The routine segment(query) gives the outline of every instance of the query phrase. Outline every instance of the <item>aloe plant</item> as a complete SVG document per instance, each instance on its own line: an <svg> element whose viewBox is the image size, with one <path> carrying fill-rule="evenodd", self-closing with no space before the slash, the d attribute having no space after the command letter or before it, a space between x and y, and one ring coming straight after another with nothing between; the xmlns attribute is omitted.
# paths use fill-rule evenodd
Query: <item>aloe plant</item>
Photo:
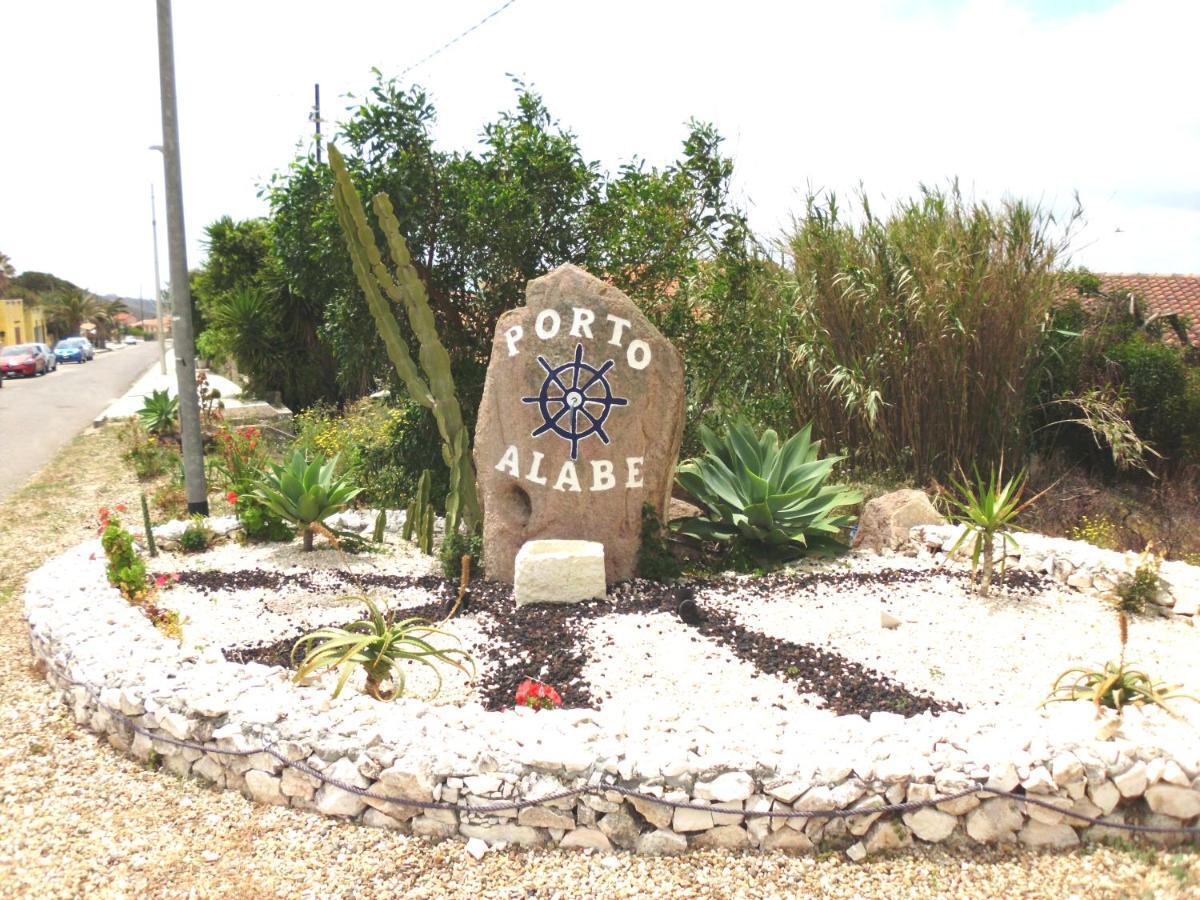
<svg viewBox="0 0 1200 900"><path fill-rule="evenodd" d="M460 518L470 533L476 531L482 518L475 482L475 472L470 450L470 436L462 416L448 353L440 340L426 289L411 262L411 257L389 197L381 192L372 199L372 208L383 233L392 265L385 262L343 158L334 145L328 145L330 163L335 175L334 202L356 277L363 291L389 357L411 399L433 412L443 443L442 454L451 474L446 503L446 533L456 532ZM410 326L419 343L419 367L413 359L389 302L403 306Z"/></svg>
<svg viewBox="0 0 1200 900"><path fill-rule="evenodd" d="M268 470L264 472L250 494L275 514L303 530L303 546L306 551L313 550L314 524L323 523L326 518L346 508L363 489L353 485L348 475L337 475L338 455L327 461L322 454L317 454L310 463L298 449L286 465L271 463Z"/></svg>
<svg viewBox="0 0 1200 900"><path fill-rule="evenodd" d="M775 431L768 429L759 437L746 420L732 421L722 438L704 425L699 430L707 455L680 463L676 480L707 508L707 515L677 520L671 526L677 532L704 540L743 542L752 554L770 559L791 559L808 551L827 550L840 546L836 539L841 529L854 522L853 516L835 511L861 502L861 494L843 486L824 484L839 457L819 457L820 441L813 441L811 423L782 443Z"/></svg>
<svg viewBox="0 0 1200 900"><path fill-rule="evenodd" d="M377 700L390 700L402 695L405 688L405 677L398 663L408 659L430 667L437 679L437 693L444 682L438 664L448 665L473 677L475 666L470 654L458 648L435 647L429 639L433 637L454 637L421 618L410 618L393 624L367 596L357 597L367 606L368 617L342 628L326 626L300 638L293 647L291 656L293 663L304 654L294 676L299 681L321 668L341 671L333 696L338 696L356 667L361 666L366 674L365 691Z"/></svg>

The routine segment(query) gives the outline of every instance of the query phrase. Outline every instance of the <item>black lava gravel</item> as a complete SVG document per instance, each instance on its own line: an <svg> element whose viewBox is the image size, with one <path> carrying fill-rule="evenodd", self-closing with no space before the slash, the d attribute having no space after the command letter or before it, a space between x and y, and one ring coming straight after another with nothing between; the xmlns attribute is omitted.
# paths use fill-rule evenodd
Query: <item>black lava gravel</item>
<svg viewBox="0 0 1200 900"><path fill-rule="evenodd" d="M969 582L971 575L954 570L885 569L873 572L827 571L816 573L779 573L758 578L713 580L678 586L637 580L612 587L608 601L515 608L510 587L480 580L472 581L464 603L464 614L474 616L490 642L481 653L478 689L484 706L491 711L512 708L517 687L528 676L553 685L562 696L564 708L597 708L598 699L583 675L587 660L588 622L605 615L642 615L657 612L679 615L682 602L683 621L702 637L724 647L759 670L792 683L800 694L820 696L834 713L868 716L875 711L895 712L906 716L962 710L961 705L914 691L883 674L821 647L781 640L740 624L732 613L703 602L704 592L739 593L770 599L796 594L919 583L938 577L959 577ZM438 576L407 577L330 571L319 584L307 573L288 574L257 570L183 573L182 582L207 593L251 588L312 590L321 593L343 593L363 588L424 589L433 602L400 608L395 612L436 621L457 593L458 583ZM267 644L224 648L225 659L235 662L257 662L291 668L291 649L304 632L299 631ZM1003 585L1010 593L1027 594L1048 587L1049 579L1026 572L1009 571Z"/></svg>

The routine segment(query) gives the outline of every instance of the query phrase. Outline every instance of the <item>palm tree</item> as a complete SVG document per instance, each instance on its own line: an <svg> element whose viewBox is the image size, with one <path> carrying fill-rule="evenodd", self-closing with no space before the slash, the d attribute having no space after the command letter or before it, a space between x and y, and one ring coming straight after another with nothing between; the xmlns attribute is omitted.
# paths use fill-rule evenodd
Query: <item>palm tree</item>
<svg viewBox="0 0 1200 900"><path fill-rule="evenodd" d="M97 315L99 307L95 296L82 289L72 289L53 294L44 305L48 327L58 336L72 336L78 334L81 324Z"/></svg>
<svg viewBox="0 0 1200 900"><path fill-rule="evenodd" d="M117 324L117 316L128 311L126 304L120 299L97 301L91 318L97 326L98 332L97 336L100 346L104 346L104 342L112 336Z"/></svg>

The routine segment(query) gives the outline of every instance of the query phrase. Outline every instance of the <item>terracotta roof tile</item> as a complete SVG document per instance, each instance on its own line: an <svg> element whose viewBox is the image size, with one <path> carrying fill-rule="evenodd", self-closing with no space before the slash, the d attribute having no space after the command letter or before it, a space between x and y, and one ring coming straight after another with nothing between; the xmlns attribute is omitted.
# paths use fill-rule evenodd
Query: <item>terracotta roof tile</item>
<svg viewBox="0 0 1200 900"><path fill-rule="evenodd" d="M1180 313L1190 319L1189 334L1193 345L1200 345L1200 275L1097 273L1104 293L1131 291L1138 293L1144 298L1148 314Z"/></svg>

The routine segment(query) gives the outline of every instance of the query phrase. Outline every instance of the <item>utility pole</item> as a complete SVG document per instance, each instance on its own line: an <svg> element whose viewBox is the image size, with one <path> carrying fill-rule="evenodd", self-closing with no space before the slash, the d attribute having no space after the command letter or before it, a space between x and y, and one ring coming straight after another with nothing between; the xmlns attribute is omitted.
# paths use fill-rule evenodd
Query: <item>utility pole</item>
<svg viewBox="0 0 1200 900"><path fill-rule="evenodd" d="M195 368L195 347L186 251L174 59L171 0L156 0L164 171L166 197L171 296L174 315L179 319L173 331L173 346L176 369L187 506L188 514L208 515L208 507Z"/></svg>
<svg viewBox="0 0 1200 900"><path fill-rule="evenodd" d="M314 107L310 118L315 124L316 159L319 166L322 161L321 120L320 113L320 87L318 82L314 86Z"/></svg>
<svg viewBox="0 0 1200 900"><path fill-rule="evenodd" d="M155 296L155 305L157 325L156 329L160 358L160 374L167 374L165 358L165 324L163 318L162 297L159 264L156 216L156 206L153 182L151 185L151 202L154 270Z"/></svg>

